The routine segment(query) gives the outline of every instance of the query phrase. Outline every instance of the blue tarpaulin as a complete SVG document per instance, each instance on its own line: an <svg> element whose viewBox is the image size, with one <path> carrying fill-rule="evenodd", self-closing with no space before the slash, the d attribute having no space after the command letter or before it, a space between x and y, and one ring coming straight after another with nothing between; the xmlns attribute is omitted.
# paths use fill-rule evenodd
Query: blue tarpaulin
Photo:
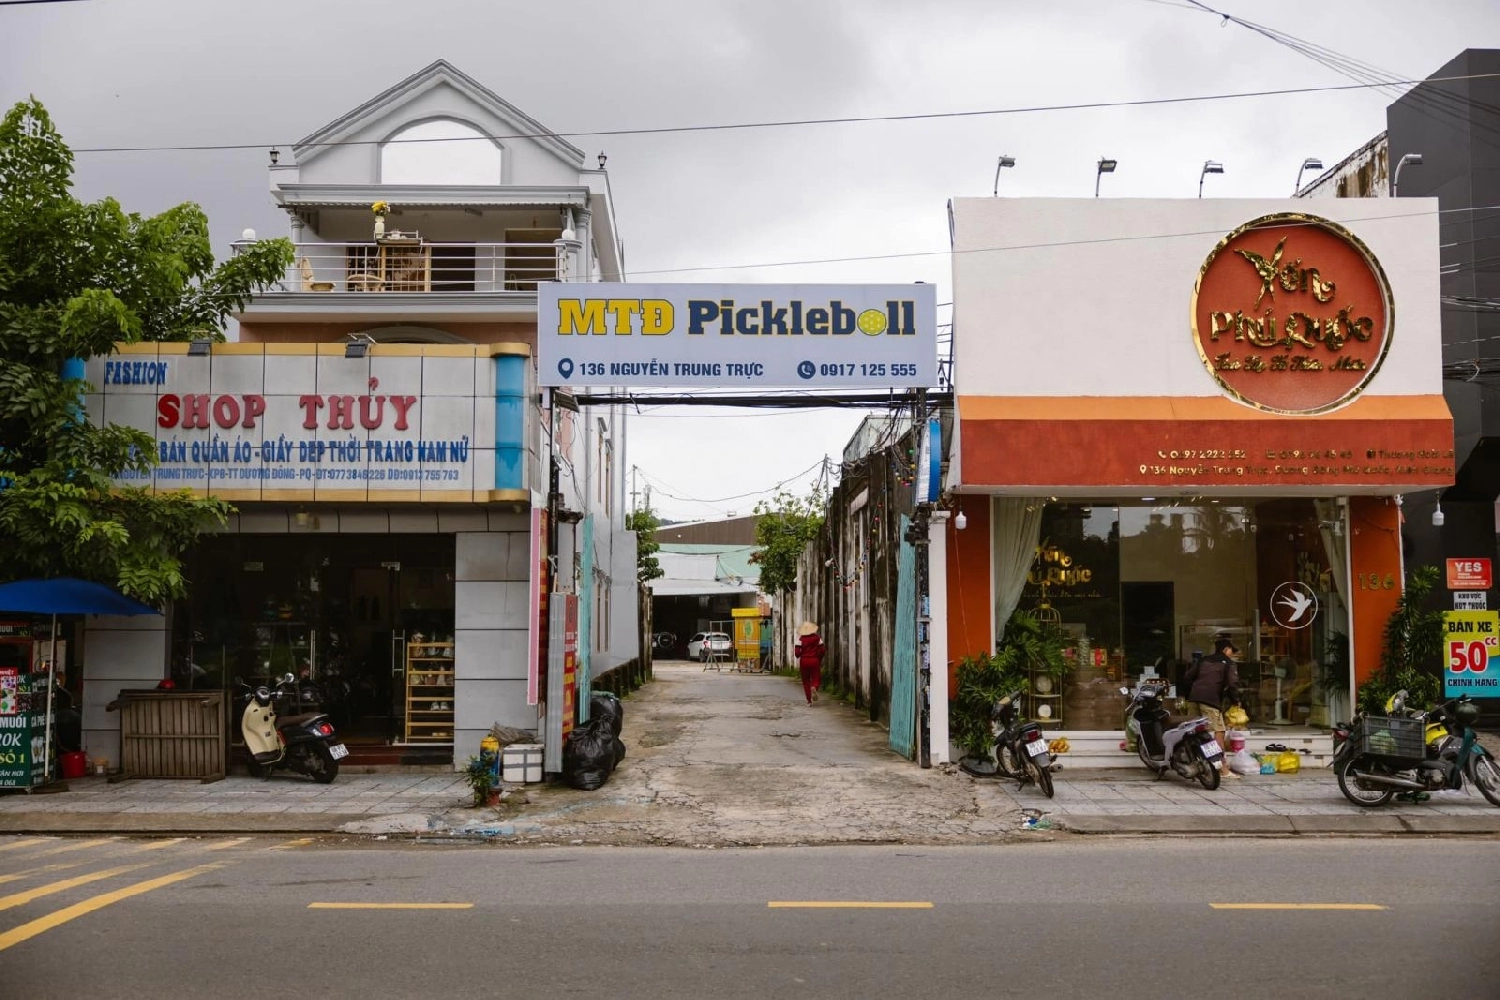
<svg viewBox="0 0 1500 1000"><path fill-rule="evenodd" d="M97 614L131 616L158 614L162 612L119 593L108 586L74 578L23 580L0 585L0 612L61 615L74 614Z"/></svg>

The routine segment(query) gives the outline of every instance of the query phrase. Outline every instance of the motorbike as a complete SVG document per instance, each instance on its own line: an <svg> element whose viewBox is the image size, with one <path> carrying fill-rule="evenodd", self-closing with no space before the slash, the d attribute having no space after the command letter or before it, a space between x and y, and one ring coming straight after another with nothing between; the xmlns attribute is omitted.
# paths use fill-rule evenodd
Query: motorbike
<svg viewBox="0 0 1500 1000"><path fill-rule="evenodd" d="M1160 778L1170 770L1188 780L1196 779L1207 791L1219 788L1224 760L1223 749L1215 739L1208 718L1200 716L1186 721L1170 729L1163 728L1170 717L1165 702L1168 686L1165 682L1142 679L1133 695L1128 687L1120 687L1120 693L1131 699L1125 714L1138 725L1137 751L1142 763Z"/></svg>
<svg viewBox="0 0 1500 1000"><path fill-rule="evenodd" d="M1492 805L1500 806L1500 763L1477 739L1473 726L1480 714L1478 706L1466 694L1425 712L1407 709L1408 694L1403 689L1387 700L1387 716L1359 715L1352 724L1334 727L1335 750L1332 764L1341 793L1353 804L1367 808L1383 806L1399 793L1410 796L1442 790L1462 790L1466 777Z"/></svg>
<svg viewBox="0 0 1500 1000"><path fill-rule="evenodd" d="M1023 692L1017 691L996 702L991 714L991 724L996 738L994 749L998 770L1005 775L1018 780L1022 786L1034 781L1047 798L1054 797L1054 787L1051 773L1055 765L1040 725L1035 721L1021 722L1017 706Z"/></svg>
<svg viewBox="0 0 1500 1000"><path fill-rule="evenodd" d="M274 689L260 686L252 690L242 683L246 705L241 718L241 730L250 758L251 774L268 777L273 770L283 769L310 776L320 784L330 783L338 776L339 760L348 755L348 750L337 738L334 726L324 713L281 714L277 707L294 711L301 698L301 691L296 677L289 673L281 677Z"/></svg>

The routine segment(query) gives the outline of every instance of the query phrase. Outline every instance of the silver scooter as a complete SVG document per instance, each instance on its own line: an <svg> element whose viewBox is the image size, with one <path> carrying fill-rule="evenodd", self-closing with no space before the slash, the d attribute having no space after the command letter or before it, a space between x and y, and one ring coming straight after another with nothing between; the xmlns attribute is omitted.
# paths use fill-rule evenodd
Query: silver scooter
<svg viewBox="0 0 1500 1000"><path fill-rule="evenodd" d="M1139 726L1136 743L1140 760L1160 778L1170 769L1187 780L1197 779L1207 791L1218 788L1224 763L1223 750L1215 738L1208 719L1202 715L1165 730L1169 715L1164 703L1168 687L1165 682L1142 679L1133 696L1128 688L1121 687L1121 694L1132 698L1125 715Z"/></svg>

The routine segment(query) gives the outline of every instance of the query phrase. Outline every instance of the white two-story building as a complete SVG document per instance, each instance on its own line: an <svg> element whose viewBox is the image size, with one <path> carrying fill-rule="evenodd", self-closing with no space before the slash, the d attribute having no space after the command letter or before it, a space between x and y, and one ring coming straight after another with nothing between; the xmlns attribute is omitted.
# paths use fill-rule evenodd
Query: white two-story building
<svg viewBox="0 0 1500 1000"><path fill-rule="evenodd" d="M536 731L555 770L563 730L594 677L639 657L635 537L624 529L625 415L621 409L558 406L537 390L535 370L537 283L622 279L622 257L607 175L582 152L447 62L438 61L270 158L270 194L285 211L297 255L283 282L239 311L237 343L141 344L90 364L92 418L144 428L156 436L160 465L141 486L212 493L237 506L226 530L205 537L186 559L191 593L163 620L95 620L87 636L84 727L89 754L118 760L118 722L104 707L121 688L154 687L160 680L228 690L291 672L307 677L359 762L465 761L494 724Z"/></svg>

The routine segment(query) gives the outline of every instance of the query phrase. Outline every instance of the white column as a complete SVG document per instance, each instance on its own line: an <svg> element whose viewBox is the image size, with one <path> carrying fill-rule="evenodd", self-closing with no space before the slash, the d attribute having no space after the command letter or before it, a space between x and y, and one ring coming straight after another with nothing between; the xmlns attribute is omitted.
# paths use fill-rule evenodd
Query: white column
<svg viewBox="0 0 1500 1000"><path fill-rule="evenodd" d="M929 627L929 720L930 758L934 764L950 761L950 741L948 711L949 698L948 681L948 654L947 635L948 605L946 563L946 532L950 516L947 510L934 510L929 525L928 563Z"/></svg>

